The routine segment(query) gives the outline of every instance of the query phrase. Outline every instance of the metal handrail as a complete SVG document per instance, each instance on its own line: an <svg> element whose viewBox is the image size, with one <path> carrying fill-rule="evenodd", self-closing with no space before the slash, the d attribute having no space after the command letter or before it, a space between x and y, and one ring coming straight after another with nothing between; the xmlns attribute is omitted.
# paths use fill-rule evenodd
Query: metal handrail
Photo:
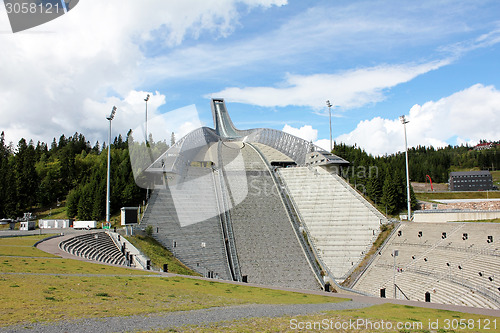
<svg viewBox="0 0 500 333"><path fill-rule="evenodd" d="M142 211L142 215L139 221L139 224L142 224L142 222L146 214L146 213L148 210L150 198L151 198L153 194L152 192L149 199L148 197L148 199L143 212ZM152 188L151 192L155 191Z"/></svg>
<svg viewBox="0 0 500 333"><path fill-rule="evenodd" d="M405 300L410 300L409 298L397 284L395 284L395 289L396 287L398 291L399 290L402 295L407 299ZM397 299L396 295L394 295L394 298Z"/></svg>
<svg viewBox="0 0 500 333"><path fill-rule="evenodd" d="M235 278L231 262L230 252L226 243L227 236L227 232L225 222L223 217L224 213L224 207L221 208L221 204L219 197L216 178L214 174L217 170L213 169L211 173L212 179L214 186L215 200L216 202L219 221L223 235L223 240L226 257L227 267L231 275L232 280L235 280Z"/></svg>
<svg viewBox="0 0 500 333"><path fill-rule="evenodd" d="M219 188L221 192L221 202L222 206L221 221L223 224L223 230L226 234L228 241L227 243L228 247L226 250L228 253L228 262L230 266L234 281L242 281L241 269L239 263L232 225L231 217L229 212L230 206L228 203L228 197L227 188L224 175L224 170L223 166L222 155L220 152L222 141L219 141L218 145L219 157L219 170L218 174L219 178ZM226 246L226 242L224 240L224 246Z"/></svg>
<svg viewBox="0 0 500 333"><path fill-rule="evenodd" d="M119 242L116 238L118 234L110 231L106 231L106 232L110 237L115 245L118 249L121 249L122 243L126 243L129 248L132 248L138 252L138 254L134 254L134 261L136 261L141 266L143 270L147 270L147 263L148 257L146 256L129 241L123 236L120 237L124 240Z"/></svg>

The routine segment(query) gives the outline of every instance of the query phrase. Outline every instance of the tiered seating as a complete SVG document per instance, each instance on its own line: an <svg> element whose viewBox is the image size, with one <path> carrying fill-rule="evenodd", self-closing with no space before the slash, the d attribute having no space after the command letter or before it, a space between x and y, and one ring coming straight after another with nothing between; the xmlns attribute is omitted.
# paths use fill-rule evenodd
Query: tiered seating
<svg viewBox="0 0 500 333"><path fill-rule="evenodd" d="M231 199L234 205L230 212L239 262L242 276L248 276L248 282L307 289L319 289L320 287L298 241L286 211L277 192L271 175L265 163L254 149L248 145L243 145L237 148L237 143L231 145L222 145L222 152L225 177ZM242 194L247 194L242 199Z"/></svg>
<svg viewBox="0 0 500 333"><path fill-rule="evenodd" d="M185 180L176 185L172 185L165 189L155 189L150 199L147 211L141 223L153 227L153 236L164 246L174 253L176 257L189 267L202 274L213 272L215 276L225 279L231 279L228 266L215 194L213 172L211 168L189 167Z"/></svg>
<svg viewBox="0 0 500 333"><path fill-rule="evenodd" d="M126 265L126 258L107 233L101 232L91 233L76 236L64 241L59 244L59 247L63 250L73 255L83 257L88 259L116 265Z"/></svg>
<svg viewBox="0 0 500 333"><path fill-rule="evenodd" d="M280 169L278 173L285 182L300 214L309 231L314 245L320 257L330 270L336 279L343 280L347 277L350 270L357 266L372 245L378 235L381 223L386 221L385 217L374 208L338 176L330 173L320 167L297 167Z"/></svg>
<svg viewBox="0 0 500 333"><path fill-rule="evenodd" d="M435 302L498 309L500 308L500 274L500 250L498 244L498 240L500 236L500 225L481 223L403 223L396 231L377 257L354 285L354 289L378 295L380 288L386 288L386 297L394 297L393 276L396 268L396 283L411 300L424 300L425 292L431 292L431 301ZM399 252L394 262L393 254L395 249ZM492 236L492 241L488 241L488 236Z"/></svg>

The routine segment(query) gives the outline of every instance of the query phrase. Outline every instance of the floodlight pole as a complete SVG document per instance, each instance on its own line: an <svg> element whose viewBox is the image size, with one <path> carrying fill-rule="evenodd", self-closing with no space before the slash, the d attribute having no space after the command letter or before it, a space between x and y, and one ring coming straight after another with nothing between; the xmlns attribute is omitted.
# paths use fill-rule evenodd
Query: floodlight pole
<svg viewBox="0 0 500 333"><path fill-rule="evenodd" d="M330 154L333 150L332 135L332 131L331 114L331 108L332 106L329 100L328 101L327 99L326 104L329 110L329 120L330 138Z"/></svg>
<svg viewBox="0 0 500 333"><path fill-rule="evenodd" d="M407 205L408 215L407 220L410 221L411 219L411 204L410 191L409 170L408 152L407 143L406 124L410 121L406 120L406 119L404 115L403 115L399 117L404 127L405 143L406 166L407 189Z"/></svg>
<svg viewBox="0 0 500 333"><path fill-rule="evenodd" d="M150 96L148 93L147 96L144 100L145 102L145 138L146 148L149 147L148 138L148 109L147 107ZM146 190L146 202L148 201L149 195L149 187L147 187Z"/></svg>
<svg viewBox="0 0 500 333"><path fill-rule="evenodd" d="M114 105L111 113L110 116L106 117L107 120L109 120L109 132L108 149L107 170L107 187L106 206L106 222L110 224L110 160L111 138L111 123L115 115L117 109Z"/></svg>
<svg viewBox="0 0 500 333"><path fill-rule="evenodd" d="M145 138L146 146L148 146L148 103L150 96L148 93L147 96L144 100L145 102L145 134L146 140Z"/></svg>

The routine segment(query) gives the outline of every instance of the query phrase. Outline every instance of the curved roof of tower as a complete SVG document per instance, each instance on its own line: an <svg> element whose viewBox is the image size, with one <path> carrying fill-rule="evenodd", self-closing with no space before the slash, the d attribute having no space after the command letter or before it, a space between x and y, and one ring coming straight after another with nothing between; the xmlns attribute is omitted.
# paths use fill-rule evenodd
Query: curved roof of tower
<svg viewBox="0 0 500 333"><path fill-rule="evenodd" d="M155 173L157 172L182 174L187 167L194 161L203 161L205 154L214 143L223 142L237 141L262 144L270 147L280 152L298 165L304 165L305 163L307 154L313 152L319 152L327 155L331 164L342 165L346 165L350 162L328 152L312 143L285 132L273 129L265 128L260 128L244 130L240 130L235 127L230 117L223 99L219 98L215 98L211 100L211 106L215 129L207 127L201 127L189 133L179 140L148 167L145 171Z"/></svg>

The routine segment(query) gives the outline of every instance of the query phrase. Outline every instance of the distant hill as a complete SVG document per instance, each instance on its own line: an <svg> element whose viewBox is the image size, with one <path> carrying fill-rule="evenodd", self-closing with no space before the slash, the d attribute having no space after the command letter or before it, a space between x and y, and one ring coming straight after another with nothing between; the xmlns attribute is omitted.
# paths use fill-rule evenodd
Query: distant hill
<svg viewBox="0 0 500 333"><path fill-rule="evenodd" d="M406 186L405 153L399 153L375 157L366 153L362 148L341 143L336 145L333 153L349 161L351 165L341 175L359 190L367 195L382 211L386 211L390 214L396 214L406 208ZM454 171L479 170L488 170L493 171L494 179L498 184L500 174L496 170L500 170L500 145L492 145L492 148L479 150L466 146L452 146L436 149L432 147L422 147L410 148L408 152L409 158L410 181L415 182L425 182L428 174L435 183L448 183L449 172ZM416 200L412 189L412 206L416 207Z"/></svg>

